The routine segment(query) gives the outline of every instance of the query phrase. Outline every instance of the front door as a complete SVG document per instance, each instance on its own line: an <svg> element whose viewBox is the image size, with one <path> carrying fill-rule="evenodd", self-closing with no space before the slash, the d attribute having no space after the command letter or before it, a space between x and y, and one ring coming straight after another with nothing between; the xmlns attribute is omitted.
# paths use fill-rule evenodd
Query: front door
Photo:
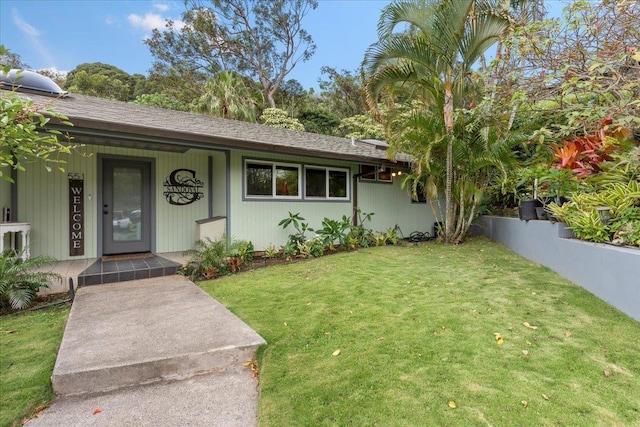
<svg viewBox="0 0 640 427"><path fill-rule="evenodd" d="M121 159L113 159L103 158L102 165L103 184L102 193L102 203L103 255L143 252L151 252L151 163L146 161Z"/></svg>

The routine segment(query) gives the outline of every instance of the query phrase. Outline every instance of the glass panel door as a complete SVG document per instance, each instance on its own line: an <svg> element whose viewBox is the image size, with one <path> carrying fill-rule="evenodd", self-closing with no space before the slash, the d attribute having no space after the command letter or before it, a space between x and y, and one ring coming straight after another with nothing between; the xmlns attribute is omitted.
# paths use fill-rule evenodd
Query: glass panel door
<svg viewBox="0 0 640 427"><path fill-rule="evenodd" d="M150 228L150 163L146 162L114 159L103 159L103 254L111 254L141 252L147 252L151 250Z"/></svg>

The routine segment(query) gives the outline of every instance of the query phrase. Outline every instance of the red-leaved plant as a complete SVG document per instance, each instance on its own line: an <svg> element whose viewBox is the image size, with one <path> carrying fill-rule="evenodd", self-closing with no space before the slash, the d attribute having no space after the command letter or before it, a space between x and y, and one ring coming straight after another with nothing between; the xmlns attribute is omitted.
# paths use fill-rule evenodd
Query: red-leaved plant
<svg viewBox="0 0 640 427"><path fill-rule="evenodd" d="M611 115L600 121L600 129L593 134L572 138L563 142L562 145L552 144L555 156L555 160L552 165L559 169L570 169L577 177L581 179L600 172L600 164L605 161L612 160L611 153L618 147L618 143L629 136L629 131L625 128L613 130L608 129L608 126L612 124L613 120Z"/></svg>

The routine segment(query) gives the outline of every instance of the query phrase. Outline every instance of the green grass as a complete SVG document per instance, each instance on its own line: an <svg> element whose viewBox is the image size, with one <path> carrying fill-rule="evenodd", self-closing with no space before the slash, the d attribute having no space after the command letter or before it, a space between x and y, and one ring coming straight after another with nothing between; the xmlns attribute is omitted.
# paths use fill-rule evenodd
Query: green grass
<svg viewBox="0 0 640 427"><path fill-rule="evenodd" d="M53 395L50 380L69 310L69 305L36 311L0 316L0 427L21 425L24 418L32 415L39 406L48 404Z"/></svg>
<svg viewBox="0 0 640 427"><path fill-rule="evenodd" d="M449 247L435 244L412 247L383 247L333 255L314 260L257 270L200 285L257 330L269 343L259 353L261 391L259 420L261 426L448 426L556 426L640 426L640 324L546 268L536 265L485 239L475 239L463 245ZM494 333L500 333L504 341L499 345Z"/></svg>

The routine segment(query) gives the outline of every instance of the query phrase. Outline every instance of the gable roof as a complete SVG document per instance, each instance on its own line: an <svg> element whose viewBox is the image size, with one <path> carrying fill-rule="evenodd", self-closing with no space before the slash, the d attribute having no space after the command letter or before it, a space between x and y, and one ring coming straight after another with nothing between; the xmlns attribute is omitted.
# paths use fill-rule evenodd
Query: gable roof
<svg viewBox="0 0 640 427"><path fill-rule="evenodd" d="M365 163L388 164L398 162L405 164L410 161L409 156L400 154L394 161L387 158L387 151L367 142L311 133L278 128L257 124L141 105L76 94L70 94L63 98L54 98L33 94L18 94L23 97L29 98L37 104L45 104L56 112L67 116L74 127L53 126L73 135L76 142L86 144L116 145L120 146L184 152L191 148L237 150L249 150L309 156L319 158L345 160Z"/></svg>

